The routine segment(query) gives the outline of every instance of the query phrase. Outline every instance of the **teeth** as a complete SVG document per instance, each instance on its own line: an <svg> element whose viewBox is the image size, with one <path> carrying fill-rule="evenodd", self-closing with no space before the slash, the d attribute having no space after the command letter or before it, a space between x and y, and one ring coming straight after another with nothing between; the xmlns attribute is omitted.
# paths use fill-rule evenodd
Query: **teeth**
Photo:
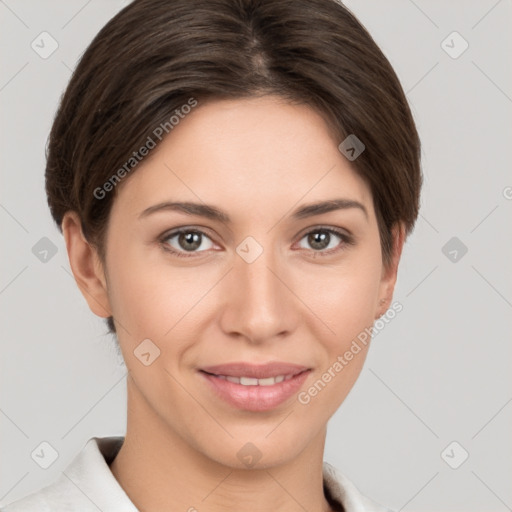
<svg viewBox="0 0 512 512"><path fill-rule="evenodd" d="M267 386L274 385L276 382L275 378L271 377L270 378L260 379L254 379L257 380L257 384L261 386Z"/></svg>
<svg viewBox="0 0 512 512"><path fill-rule="evenodd" d="M252 378L246 377L237 377L220 375L216 375L216 377L236 384L240 384L246 386L270 386L284 381L293 378L293 375L283 375L261 379Z"/></svg>
<svg viewBox="0 0 512 512"><path fill-rule="evenodd" d="M240 384L247 386L254 386L259 384L259 380L255 378L240 377Z"/></svg>

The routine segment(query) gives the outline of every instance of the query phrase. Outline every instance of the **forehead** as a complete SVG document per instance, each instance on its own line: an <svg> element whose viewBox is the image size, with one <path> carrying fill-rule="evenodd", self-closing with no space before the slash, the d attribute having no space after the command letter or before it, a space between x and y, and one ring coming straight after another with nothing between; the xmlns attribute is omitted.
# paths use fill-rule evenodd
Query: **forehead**
<svg viewBox="0 0 512 512"><path fill-rule="evenodd" d="M302 198L307 202L325 198L344 197L364 203L371 211L371 196L368 188L349 162L338 150L338 145L323 118L308 106L291 104L278 97L267 96L258 98L210 101L197 107L180 121L156 148L137 167L119 188L118 207L124 204L135 210L140 210L154 203L178 198L184 200L216 202L224 209L234 207L263 209L280 203L282 208L290 207Z"/></svg>

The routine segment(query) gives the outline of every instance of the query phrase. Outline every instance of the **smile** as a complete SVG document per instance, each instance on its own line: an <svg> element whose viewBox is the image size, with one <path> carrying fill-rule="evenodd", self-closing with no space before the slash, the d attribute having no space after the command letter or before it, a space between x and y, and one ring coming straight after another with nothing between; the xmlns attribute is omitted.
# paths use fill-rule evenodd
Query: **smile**
<svg viewBox="0 0 512 512"><path fill-rule="evenodd" d="M311 368L284 363L271 363L264 365L254 365L246 363L234 363L214 367L202 368L198 372L206 382L208 390L216 399L220 399L232 407L248 411L257 412L269 411L285 404L298 392L311 372Z"/></svg>
<svg viewBox="0 0 512 512"><path fill-rule="evenodd" d="M280 375L275 377L271 377L260 379L249 377L241 377L222 375L210 374L222 380L226 380L232 383L239 384L245 386L271 386L291 379L295 376L293 374L285 375Z"/></svg>

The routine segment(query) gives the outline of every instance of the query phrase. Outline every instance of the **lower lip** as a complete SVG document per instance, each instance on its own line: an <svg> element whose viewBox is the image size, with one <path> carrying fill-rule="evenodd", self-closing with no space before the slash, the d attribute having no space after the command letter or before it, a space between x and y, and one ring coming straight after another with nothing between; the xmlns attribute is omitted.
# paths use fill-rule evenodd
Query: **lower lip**
<svg viewBox="0 0 512 512"><path fill-rule="evenodd" d="M271 410L286 402L290 397L296 394L307 378L311 370L307 370L286 381L269 386L247 386L230 382L219 378L201 371L201 375L208 381L214 392L232 406L239 409L256 412L261 412Z"/></svg>

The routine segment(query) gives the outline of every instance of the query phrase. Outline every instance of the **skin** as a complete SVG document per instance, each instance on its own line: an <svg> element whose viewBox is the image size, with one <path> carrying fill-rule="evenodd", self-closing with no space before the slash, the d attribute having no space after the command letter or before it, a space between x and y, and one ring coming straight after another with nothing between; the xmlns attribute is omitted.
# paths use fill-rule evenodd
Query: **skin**
<svg viewBox="0 0 512 512"><path fill-rule="evenodd" d="M198 372L199 367L237 361L254 362L285 361L313 368L301 390L307 390L350 346L352 341L387 310L391 302L404 238L404 227L397 224L392 262L384 266L371 191L337 148L338 144L322 118L307 106L290 104L275 96L216 101L199 105L177 125L166 139L119 185L108 224L105 264L99 260L96 250L83 237L76 213L67 212L63 227L71 268L90 309L99 317L113 316L128 372L128 421L125 442L110 469L139 510L200 511L331 511L322 489L322 465L327 423L349 393L361 371L367 351L365 347L305 406L295 397L272 411L256 412L237 410L212 394ZM142 211L161 202L177 200L211 204L229 214L230 224L169 209L139 218ZM360 202L365 208L347 208L297 220L290 215L299 206L340 197ZM163 235L178 227L193 227L206 233L200 247L189 253L177 236L160 241ZM333 234L322 249L311 245L307 234L322 227L338 228L353 237L352 245ZM146 367L133 352L148 337L160 350L160 356ZM250 235L264 250L256 260L248 264L235 250ZM249 441L263 454L259 462L250 470L238 459L237 452ZM164 248L170 247L191 257L177 257Z"/></svg>

